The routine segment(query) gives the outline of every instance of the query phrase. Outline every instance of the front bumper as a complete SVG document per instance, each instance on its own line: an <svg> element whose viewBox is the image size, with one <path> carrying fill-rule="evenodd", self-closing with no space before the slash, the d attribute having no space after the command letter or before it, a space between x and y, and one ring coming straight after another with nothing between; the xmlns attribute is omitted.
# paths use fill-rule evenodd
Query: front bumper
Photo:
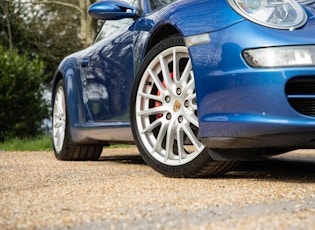
<svg viewBox="0 0 315 230"><path fill-rule="evenodd" d="M205 145L210 148L227 149L254 148L286 148L315 147L315 114L303 113L289 102L290 96L286 89L288 84L293 79L305 79L315 86L315 67L310 66L304 67L268 68L252 68L245 63L242 57L243 50L256 48L314 44L315 32L314 20L308 23L304 28L297 31L281 31L262 27L246 21L236 24L221 31L210 33L211 41L206 44L189 47L193 64L196 83L200 137ZM312 97L313 91L306 95L297 91L297 98L305 96ZM311 100L308 106L315 106Z"/></svg>

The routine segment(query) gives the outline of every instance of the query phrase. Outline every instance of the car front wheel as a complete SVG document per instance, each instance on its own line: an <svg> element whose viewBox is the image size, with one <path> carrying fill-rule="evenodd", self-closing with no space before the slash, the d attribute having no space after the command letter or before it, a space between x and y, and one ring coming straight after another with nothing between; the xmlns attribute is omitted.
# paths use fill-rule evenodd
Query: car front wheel
<svg viewBox="0 0 315 230"><path fill-rule="evenodd" d="M194 75L187 47L185 46L182 38L178 36L173 36L163 40L152 49L145 58L136 78L132 94L131 103L131 121L134 138L138 148L142 156L146 163L159 172L170 177L201 177L218 175L223 173L232 168L237 162L213 161L198 137L199 126L197 114L197 107Z"/></svg>
<svg viewBox="0 0 315 230"><path fill-rule="evenodd" d="M67 107L64 81L60 79L56 86L53 102L52 133L53 145L56 158L60 160L97 160L101 154L103 146L99 145L81 145L72 143L71 139L67 114Z"/></svg>

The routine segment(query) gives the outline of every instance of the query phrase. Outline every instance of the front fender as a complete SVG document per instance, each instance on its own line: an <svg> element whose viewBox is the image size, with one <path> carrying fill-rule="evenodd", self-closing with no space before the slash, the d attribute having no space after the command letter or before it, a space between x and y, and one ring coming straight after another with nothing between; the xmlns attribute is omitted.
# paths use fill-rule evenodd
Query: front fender
<svg viewBox="0 0 315 230"><path fill-rule="evenodd" d="M53 104L54 94L57 83L62 79L64 81L67 106L68 120L70 126L72 127L76 125L76 124L85 123L90 120L91 120L87 109L84 105L84 101L82 95L82 84L80 76L80 69L77 63L77 59L74 57L67 57L62 61L57 70L54 77L53 83L52 106Z"/></svg>
<svg viewBox="0 0 315 230"><path fill-rule="evenodd" d="M175 27L184 37L209 32L220 30L238 22L244 20L243 18L232 9L226 1L215 1L203 0L195 1L186 0L182 1L179 1L166 7L161 10L156 14L151 14L154 18L153 20L160 23L155 25L155 28L161 26L158 24L169 24Z"/></svg>

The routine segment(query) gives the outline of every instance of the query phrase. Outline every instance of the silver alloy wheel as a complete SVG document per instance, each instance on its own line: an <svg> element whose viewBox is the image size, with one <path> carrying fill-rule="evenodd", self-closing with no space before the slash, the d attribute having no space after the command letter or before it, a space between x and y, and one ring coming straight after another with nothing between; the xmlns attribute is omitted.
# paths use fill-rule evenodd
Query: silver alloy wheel
<svg viewBox="0 0 315 230"><path fill-rule="evenodd" d="M65 140L66 126L66 103L64 89L62 86L59 86L56 91L55 98L54 97L53 117L53 142L55 149L55 150L58 154L62 149Z"/></svg>
<svg viewBox="0 0 315 230"><path fill-rule="evenodd" d="M189 57L188 49L184 46L176 46L164 50L151 61L141 78L137 92L135 108L136 120L137 127L140 139L149 154L158 161L166 165L173 166L179 166L190 162L203 152L204 146L197 137L199 124L198 123L196 97L194 77L191 61Z"/></svg>

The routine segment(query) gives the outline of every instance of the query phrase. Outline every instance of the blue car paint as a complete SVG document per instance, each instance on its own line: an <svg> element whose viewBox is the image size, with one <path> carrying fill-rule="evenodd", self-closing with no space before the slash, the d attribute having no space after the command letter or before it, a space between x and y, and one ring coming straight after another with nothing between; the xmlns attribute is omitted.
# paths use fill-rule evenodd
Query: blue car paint
<svg viewBox="0 0 315 230"><path fill-rule="evenodd" d="M200 135L207 146L214 148L237 148L264 147L268 146L273 147L286 146L289 140L285 138L288 133L294 133L290 138L299 144L306 137L311 141L311 135L308 131L312 132L315 128L314 118L302 115L293 110L289 104L284 92L285 81L295 76L314 76L315 68L273 69L253 69L247 66L240 55L244 49L262 47L302 44L314 44L314 16L309 12L309 21L305 26L294 31L281 31L263 27L243 19L240 15L233 11L226 1L211 1L205 0L193 2L188 0L178 1L156 12L151 12L147 1L142 0L143 14L128 30L129 35L134 32L133 45L129 39L124 38L118 42L112 41L103 41L73 55L67 58L60 64L59 71L64 78L67 90L69 120L71 127L71 135L74 142L79 143L93 143L97 140L107 142L105 132L112 132L112 127L126 131L130 124L128 119L130 95L134 77L145 55L149 49L149 45L156 32L165 25L171 25L184 37L204 33L209 33L212 41L208 44L190 47L189 50L194 68L198 105L198 115L200 123ZM82 69L83 59L95 48L101 50L106 42L110 44L107 49L114 49L109 53L103 52L102 59L108 62L120 60L120 74L110 75L118 71L104 64L101 75L117 81L115 84L122 88L107 97L112 99L116 93L119 101L106 100L111 110L103 111L104 117L94 114L92 106L84 96L84 92L88 84L96 84L103 85L108 90L112 84L97 78L88 81L83 77L93 72L93 63L96 57L88 60L89 65ZM278 138L278 143L270 143L271 138L263 138L270 134L282 134L283 138ZM128 58L118 55L122 47L128 47ZM127 138L116 139L119 135L110 141L133 141ZM192 16L191 12L198 12L198 16ZM130 69L125 76L122 70Z"/></svg>
<svg viewBox="0 0 315 230"><path fill-rule="evenodd" d="M230 17L226 16L227 21L219 20L214 23L207 23L194 31L197 33L204 31L209 31L216 30L220 27L225 27L242 18L233 12L227 4L223 2L213 2L201 1L193 4L189 1L184 1L183 12L177 9L177 2L162 9L162 11L151 13L148 4L141 3L147 7L143 9L143 16L138 19L133 26L128 27L128 33L135 33L133 47L130 47L127 61L125 56L117 56L122 48L131 46L130 41L124 42L124 39L111 41L112 37L109 37L99 42L84 50L65 58L66 62L62 62L59 68L60 72L65 78L65 82L68 93L68 97L72 99L68 107L69 113L69 122L72 126L79 127L91 127L91 123L98 122L100 123L94 126L103 126L105 129L109 123L113 127L113 121L117 121L117 126L120 127L122 122L128 122L130 95L134 77L146 53L146 47L155 31L167 24L171 25L178 29L181 36L187 36L191 35L194 22L191 18L185 18L191 10L202 10L205 3L211 9L219 8L223 6L233 14ZM94 114L91 103L86 97L86 90L92 84L99 85L102 92L102 85L107 89L113 89L111 95L109 95L107 102L103 103L110 109L103 109L103 116ZM108 79L119 80L112 84L108 81L102 81L102 79L92 74L95 59L91 58L90 54L103 48L106 45L114 49L110 54L105 52L99 51L99 55L106 64L116 60L124 60L119 62L120 70L129 70L125 76L120 72L119 74L112 74L116 71L108 67L114 66L109 64L100 68L102 72L102 76ZM76 73L68 77L65 75L67 71ZM206 17L208 8L202 12ZM132 53L135 59L133 64L131 58ZM108 44L108 42L115 43L115 46ZM76 139L75 142L81 142L81 139ZM119 46L115 41L119 40ZM93 76L89 79L85 76ZM111 101L113 97L117 101ZM123 87L116 91L119 86ZM72 133L73 137L78 135ZM191 25L185 24L188 21ZM88 63L81 63L86 60ZM118 102L117 98L122 98ZM175 24L180 21L179 25ZM198 18L193 19L198 21ZM79 75L82 81L78 78ZM115 89L113 88L116 83Z"/></svg>
<svg viewBox="0 0 315 230"><path fill-rule="evenodd" d="M134 49L135 65L135 75L145 56L151 47L147 48L151 42L151 40L161 27L168 25L170 25L176 29L181 36L185 37L208 32L216 31L230 26L240 21L244 20L242 17L232 10L230 6L224 1L214 1L204 0L192 2L189 0L175 2L163 8L158 11L152 12L148 9L147 1L143 1L146 7L143 11L143 15L137 20L135 28L136 32L135 37ZM190 12L198 12L198 16L192 17ZM217 16L215 17L210 17L211 13ZM205 20L200 21L201 17Z"/></svg>
<svg viewBox="0 0 315 230"><path fill-rule="evenodd" d="M132 85L134 77L132 49L133 39L133 25L125 29L125 32L118 36L114 34L96 43L88 48L66 58L60 65L59 69L63 76L67 91L68 103L68 117L71 128L70 127L72 141L76 143L89 143L113 141L119 137L123 142L132 142L132 135L130 129L129 113L130 95ZM107 90L107 98L89 98L88 91L94 86L94 91L99 92ZM107 132L116 133L115 129L122 129L127 136L117 134L113 135L109 135L103 140L104 136L103 134ZM123 62L117 61L123 58ZM84 59L84 65L81 64ZM127 126L129 130L125 130ZM108 140L109 136L111 140Z"/></svg>
<svg viewBox="0 0 315 230"><path fill-rule="evenodd" d="M89 9L89 13L93 18L97 19L106 20L110 19L112 20L116 20L126 18L134 18L136 15L136 8L135 8L130 12L126 10L125 12L121 12L125 9L131 8L130 7L127 3L115 1L108 1L104 2L100 1L95 3L91 5Z"/></svg>
<svg viewBox="0 0 315 230"><path fill-rule="evenodd" d="M285 68L252 68L246 65L241 56L243 49L277 46L304 45L314 44L315 28L314 20L310 20L303 28L294 31L284 30L275 30L263 27L247 21L241 22L221 31L210 33L211 42L207 44L189 48L194 68L198 105L198 115L200 123L200 135L210 148L247 148L271 146L276 147L282 147L288 145L301 144L300 139L302 136L306 146L313 145L315 122L315 118L306 116L298 113L290 106L284 88L287 81L294 77L308 76L315 77L315 67ZM261 138L270 134L277 134L276 143L272 143L271 138ZM285 138L279 142L280 135L292 138L296 142L290 142ZM247 142L234 141L232 145L230 140L246 139L251 139ZM227 43L232 40L236 42ZM237 31L242 31L241 35Z"/></svg>
<svg viewBox="0 0 315 230"><path fill-rule="evenodd" d="M86 103L91 115L91 121L129 121L129 114L130 94L134 76L132 48L133 44L133 29L132 26L130 28L126 28L122 34L113 34L91 46L91 47L81 52L80 56L89 58L89 65L86 67L82 67L83 95L84 93ZM89 98L91 89L95 94L98 93L99 95L93 95L95 98Z"/></svg>
<svg viewBox="0 0 315 230"><path fill-rule="evenodd" d="M176 27L180 31L181 35L185 37L203 33L215 31L220 30L231 25L240 21L244 20L241 16L234 11L232 9L226 1L217 1L201 0L195 1L186 0L182 1L178 1L172 4L167 6L156 13L154 20L156 21L157 26L168 23ZM194 14L190 12L199 12Z"/></svg>
<svg viewBox="0 0 315 230"><path fill-rule="evenodd" d="M62 61L55 75L53 83L53 88L55 88L58 80L62 77L64 81L66 88L66 98L67 102L68 117L69 125L72 126L79 123L87 122L86 115L88 112L84 106L81 90L82 89L81 82L80 78L76 76L80 76L80 67L78 61L78 57L77 53L70 55ZM59 76L61 72L62 76Z"/></svg>

